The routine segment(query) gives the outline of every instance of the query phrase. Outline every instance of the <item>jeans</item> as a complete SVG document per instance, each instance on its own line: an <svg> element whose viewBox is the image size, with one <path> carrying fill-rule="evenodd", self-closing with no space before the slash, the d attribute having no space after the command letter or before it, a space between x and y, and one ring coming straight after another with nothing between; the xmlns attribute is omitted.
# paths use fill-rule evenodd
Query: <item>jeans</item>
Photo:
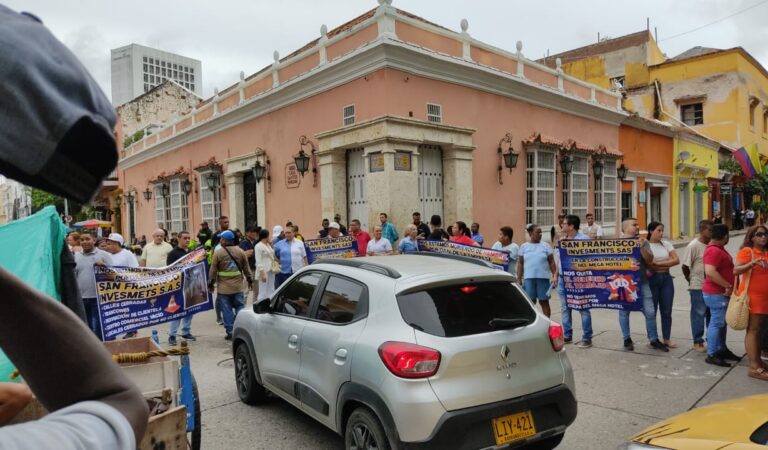
<svg viewBox="0 0 768 450"><path fill-rule="evenodd" d="M182 336L191 335L191 328L192 316L190 315L178 320L170 321L169 336L175 338L177 334L180 325L182 325Z"/></svg>
<svg viewBox="0 0 768 450"><path fill-rule="evenodd" d="M226 334L231 336L234 321L238 312L244 308L243 295L242 291L231 294L225 294L219 293L216 300L221 303L221 307Z"/></svg>
<svg viewBox="0 0 768 450"><path fill-rule="evenodd" d="M647 335L650 342L658 340L658 336L656 318L656 311L649 282L643 282L641 285L641 290L643 305L643 313L645 317ZM629 317L630 311L622 310L619 313L619 322L624 340L629 339L630 337L630 330Z"/></svg>
<svg viewBox="0 0 768 450"><path fill-rule="evenodd" d="M708 294L704 293L703 295L706 306L710 309L711 317L707 330L707 352L709 356L713 356L725 348L725 342L723 339L723 330L726 326L725 321L725 314L729 299L725 296L721 294Z"/></svg>
<svg viewBox="0 0 768 450"><path fill-rule="evenodd" d="M218 299L218 296L216 300L214 303L216 315L217 322L221 322L223 321L222 316L221 304Z"/></svg>
<svg viewBox="0 0 768 450"><path fill-rule="evenodd" d="M705 323L707 320L707 307L704 301L702 290L690 290L691 307L690 316L691 328L693 341L695 344L704 342Z"/></svg>
<svg viewBox="0 0 768 450"><path fill-rule="evenodd" d="M557 291L560 299L561 305L562 323L564 331L564 335L566 339L571 339L573 334L572 319L572 309L568 307L565 294L564 280L562 276L558 279ZM591 312L589 309L577 310L580 313L582 325L582 340L587 341L591 341L593 334Z"/></svg>
<svg viewBox="0 0 768 450"><path fill-rule="evenodd" d="M276 273L275 276L274 287L275 289L279 287L279 286L289 278L291 277L293 273Z"/></svg>
<svg viewBox="0 0 768 450"><path fill-rule="evenodd" d="M85 309L87 324L100 340L103 340L102 332L101 328L101 324L98 311L98 298L82 298Z"/></svg>
<svg viewBox="0 0 768 450"><path fill-rule="evenodd" d="M654 304L654 308L660 310L662 331L662 336L665 341L670 339L672 322L672 309L674 297L674 288L672 276L667 272L655 272L650 279L650 283Z"/></svg>

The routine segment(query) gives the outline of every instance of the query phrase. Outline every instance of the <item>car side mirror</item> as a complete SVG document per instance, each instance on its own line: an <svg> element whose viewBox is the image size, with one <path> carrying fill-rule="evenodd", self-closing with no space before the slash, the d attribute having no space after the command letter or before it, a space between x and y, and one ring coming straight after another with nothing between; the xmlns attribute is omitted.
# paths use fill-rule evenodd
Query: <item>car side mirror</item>
<svg viewBox="0 0 768 450"><path fill-rule="evenodd" d="M254 313L259 314L265 314L271 312L271 300L267 298L253 304Z"/></svg>

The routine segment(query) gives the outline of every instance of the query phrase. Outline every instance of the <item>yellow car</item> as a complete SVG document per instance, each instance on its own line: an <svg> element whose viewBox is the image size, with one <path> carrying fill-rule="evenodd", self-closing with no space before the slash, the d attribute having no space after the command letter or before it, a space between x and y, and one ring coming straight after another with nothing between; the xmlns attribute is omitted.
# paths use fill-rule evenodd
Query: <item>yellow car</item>
<svg viewBox="0 0 768 450"><path fill-rule="evenodd" d="M765 449L768 444L768 393L708 405L673 417L653 425L634 436L621 448L628 450L656 450L660 449L691 450L706 450L725 449L730 450Z"/></svg>

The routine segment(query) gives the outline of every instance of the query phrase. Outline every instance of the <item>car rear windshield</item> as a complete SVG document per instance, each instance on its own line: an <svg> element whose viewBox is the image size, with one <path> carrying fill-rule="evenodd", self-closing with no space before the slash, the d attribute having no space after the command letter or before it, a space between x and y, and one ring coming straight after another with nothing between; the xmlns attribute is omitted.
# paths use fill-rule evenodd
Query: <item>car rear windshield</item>
<svg viewBox="0 0 768 450"><path fill-rule="evenodd" d="M523 319L530 323L535 320L535 312L522 293L509 282L482 282L471 284L462 284L432 288L397 296L398 305L402 316L406 323L419 330L432 335L444 337L455 337L485 333L500 329L491 322L496 319Z"/></svg>

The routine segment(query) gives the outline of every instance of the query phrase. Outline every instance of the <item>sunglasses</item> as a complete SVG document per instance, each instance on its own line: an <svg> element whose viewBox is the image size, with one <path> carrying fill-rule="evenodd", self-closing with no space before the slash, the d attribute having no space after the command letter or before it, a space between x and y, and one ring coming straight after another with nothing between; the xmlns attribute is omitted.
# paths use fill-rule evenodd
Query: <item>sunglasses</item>
<svg viewBox="0 0 768 450"><path fill-rule="evenodd" d="M758 232L754 234L755 237L762 238L768 236L768 233L762 232Z"/></svg>

